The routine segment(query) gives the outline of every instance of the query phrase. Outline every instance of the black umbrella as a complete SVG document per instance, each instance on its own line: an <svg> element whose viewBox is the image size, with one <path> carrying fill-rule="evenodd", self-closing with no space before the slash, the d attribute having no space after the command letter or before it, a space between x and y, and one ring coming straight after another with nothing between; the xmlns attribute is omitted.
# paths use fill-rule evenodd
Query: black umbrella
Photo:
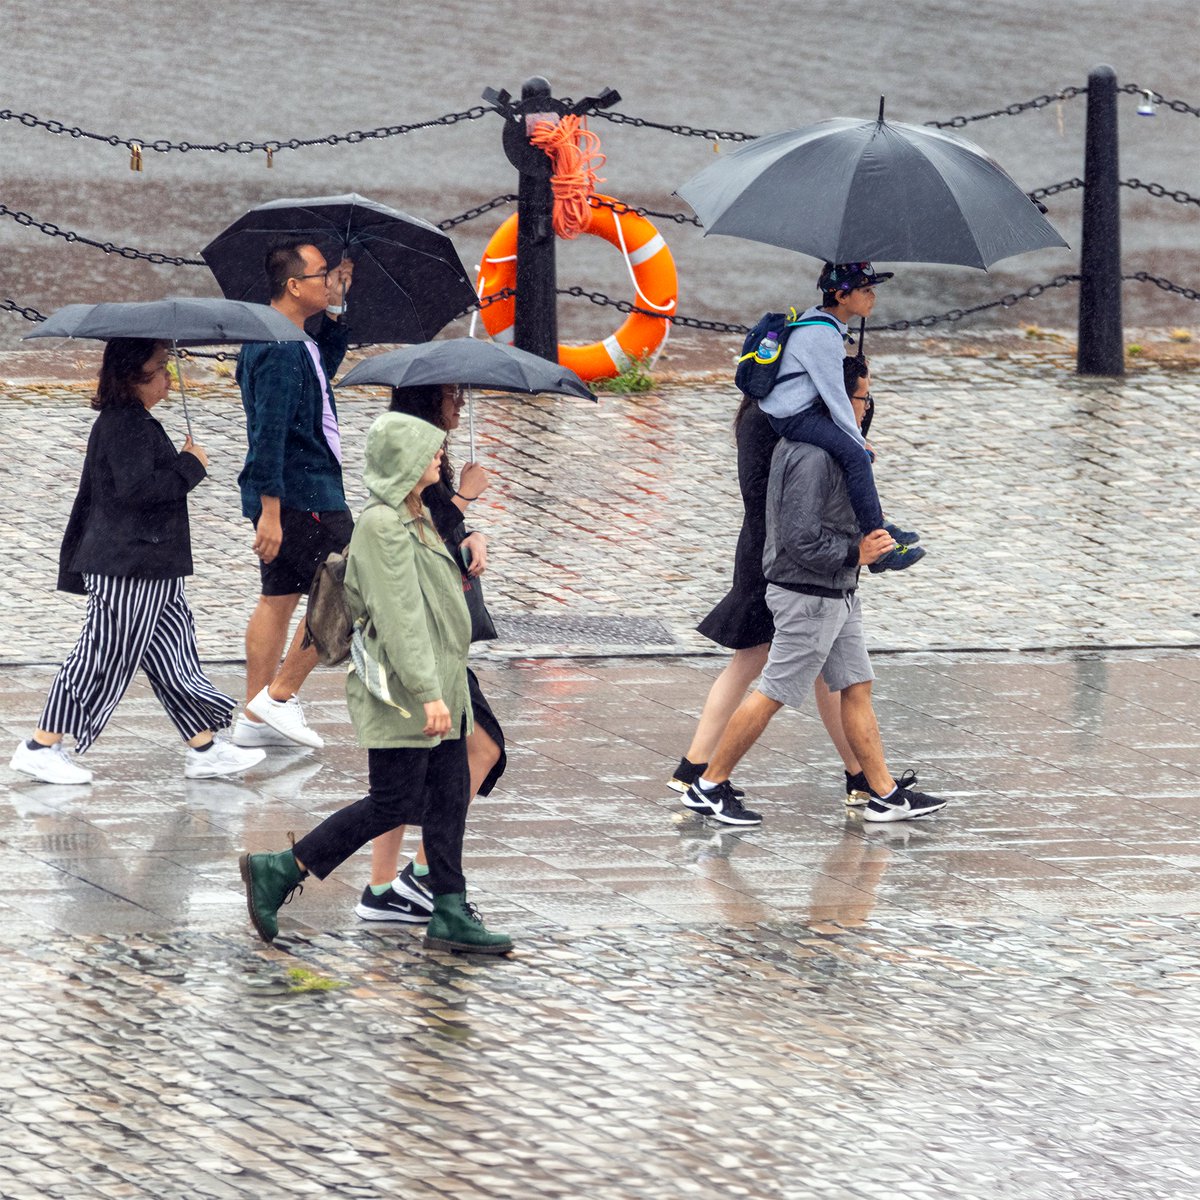
<svg viewBox="0 0 1200 1200"><path fill-rule="evenodd" d="M679 195L698 213L707 234L725 234L790 249L836 263L862 261L944 263L983 268L1022 252L1067 244L1018 185L980 148L941 129L884 122L881 103L878 120L835 118L757 139L712 163L677 190Z"/></svg>
<svg viewBox="0 0 1200 1200"><path fill-rule="evenodd" d="M428 222L351 193L339 196L277 200L256 207L237 220L200 252L227 297L264 301L269 298L263 264L266 253L280 241L301 238L320 248L331 268L348 255L355 263L347 320L355 340L362 342L424 342L477 302L477 297L453 243L447 235Z"/></svg>
<svg viewBox="0 0 1200 1200"><path fill-rule="evenodd" d="M192 432L178 347L251 342L305 341L307 335L289 319L267 305L220 298L182 297L143 302L120 302L67 305L53 313L33 331L25 335L25 339L46 337L106 340L117 338L147 338L171 342L176 357L180 390L189 437Z"/></svg>
<svg viewBox="0 0 1200 1200"><path fill-rule="evenodd" d="M376 384L394 387L448 384L524 393L544 392L574 396L595 401L596 397L574 371L530 353L507 345L471 338L462 337L415 345L373 356L358 364L341 379L341 386ZM471 459L474 455L473 403L468 409Z"/></svg>

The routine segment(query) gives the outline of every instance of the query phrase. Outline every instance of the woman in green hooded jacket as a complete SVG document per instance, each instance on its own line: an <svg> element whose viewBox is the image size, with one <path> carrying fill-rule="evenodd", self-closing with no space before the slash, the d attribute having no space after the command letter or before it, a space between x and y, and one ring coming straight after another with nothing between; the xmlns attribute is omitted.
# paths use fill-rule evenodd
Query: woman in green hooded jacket
<svg viewBox="0 0 1200 1200"><path fill-rule="evenodd" d="M438 477L444 432L408 415L388 412L378 418L367 433L364 481L372 498L356 523L346 567L346 596L362 640L353 671L347 676L347 702L359 742L368 749L369 793L329 817L287 851L243 855L239 861L252 922L263 940L272 941L278 931L277 912L309 872L322 879L369 841L401 824L421 825L435 906L424 943L428 948L499 954L513 949L509 937L489 932L467 900L461 860L469 784L465 739L473 725L465 672L471 624L463 595L461 572L438 536L420 499L421 491Z"/></svg>

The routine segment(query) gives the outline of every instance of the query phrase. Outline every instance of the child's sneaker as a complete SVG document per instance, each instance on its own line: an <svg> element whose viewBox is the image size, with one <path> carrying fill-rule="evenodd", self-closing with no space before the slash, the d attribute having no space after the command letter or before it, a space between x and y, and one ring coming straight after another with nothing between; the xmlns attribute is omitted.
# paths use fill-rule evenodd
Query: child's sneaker
<svg viewBox="0 0 1200 1200"><path fill-rule="evenodd" d="M883 525L884 530L891 535L896 542L902 545L912 545L920 541L920 534L916 531L905 531L890 522Z"/></svg>
<svg viewBox="0 0 1200 1200"><path fill-rule="evenodd" d="M869 565L869 571L874 574L889 570L903 570L914 564L927 554L923 547L898 544L893 550L875 562Z"/></svg>

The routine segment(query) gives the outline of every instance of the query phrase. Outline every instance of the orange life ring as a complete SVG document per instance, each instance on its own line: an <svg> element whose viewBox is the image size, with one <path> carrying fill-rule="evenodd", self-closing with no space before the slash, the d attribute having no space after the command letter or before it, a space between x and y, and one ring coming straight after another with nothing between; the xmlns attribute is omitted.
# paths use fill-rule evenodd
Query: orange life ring
<svg viewBox="0 0 1200 1200"><path fill-rule="evenodd" d="M610 197L598 195L594 198L607 203L591 206L590 220L583 232L600 236L625 253L635 286L635 306L672 315L677 303L677 275L673 257L664 240L651 222ZM589 345L558 345L559 362L587 380L615 377L635 359L656 359L668 337L671 321L633 311L611 336ZM483 255L476 292L483 299L516 285L517 215L507 218L491 237ZM516 300L511 296L485 306L480 312L483 323L492 339L512 344Z"/></svg>

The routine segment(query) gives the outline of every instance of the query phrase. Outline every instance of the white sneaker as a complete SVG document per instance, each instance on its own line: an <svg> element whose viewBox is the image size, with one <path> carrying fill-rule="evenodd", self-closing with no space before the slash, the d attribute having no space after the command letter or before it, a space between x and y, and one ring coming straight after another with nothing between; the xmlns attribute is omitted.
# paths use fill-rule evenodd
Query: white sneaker
<svg viewBox="0 0 1200 1200"><path fill-rule="evenodd" d="M90 784L93 779L93 773L73 762L62 741L52 746L32 751L23 739L18 745L10 761L10 768L44 782L52 784Z"/></svg>
<svg viewBox="0 0 1200 1200"><path fill-rule="evenodd" d="M24 775L30 775L46 784L91 784L91 771L72 761L65 745L59 742L40 750L30 750L26 742L19 742L8 765Z"/></svg>
<svg viewBox="0 0 1200 1200"><path fill-rule="evenodd" d="M259 721L253 721L243 713L238 715L233 728L231 740L235 745L245 747L290 746L296 745L293 741L266 723Z"/></svg>
<svg viewBox="0 0 1200 1200"><path fill-rule="evenodd" d="M294 697L284 702L276 701L270 697L267 688L263 688L246 706L246 710L294 743L316 749L324 747L322 736L307 726L298 698Z"/></svg>
<svg viewBox="0 0 1200 1200"><path fill-rule="evenodd" d="M238 774L263 761L266 756L262 749L238 747L223 739L217 738L209 750L202 752L189 748L185 754L184 776L189 779L203 779Z"/></svg>

